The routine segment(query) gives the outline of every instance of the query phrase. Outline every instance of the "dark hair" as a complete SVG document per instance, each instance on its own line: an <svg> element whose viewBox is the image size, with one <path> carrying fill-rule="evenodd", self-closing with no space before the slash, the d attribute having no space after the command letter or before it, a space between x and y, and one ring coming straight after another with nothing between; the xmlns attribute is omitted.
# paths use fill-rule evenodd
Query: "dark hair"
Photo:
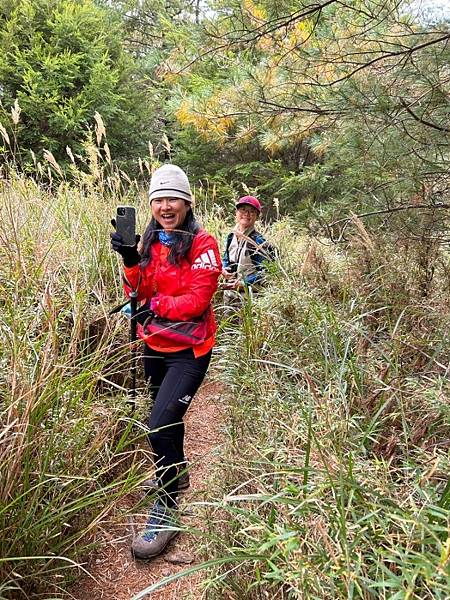
<svg viewBox="0 0 450 600"><path fill-rule="evenodd" d="M174 231L172 234L174 241L170 248L170 252L168 258L169 262L173 264L178 264L182 258L186 256L190 249L195 235L200 231L200 226L195 217L191 207L189 208L184 221L180 228ZM159 232L164 230L153 216L144 233L142 242L143 248L142 257L140 262L141 266L145 266L151 262L151 245L159 240Z"/></svg>

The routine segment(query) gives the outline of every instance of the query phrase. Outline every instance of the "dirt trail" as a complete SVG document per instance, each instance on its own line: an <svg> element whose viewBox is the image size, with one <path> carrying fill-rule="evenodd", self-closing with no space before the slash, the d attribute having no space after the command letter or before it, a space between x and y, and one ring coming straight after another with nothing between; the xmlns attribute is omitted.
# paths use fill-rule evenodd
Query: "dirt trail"
<svg viewBox="0 0 450 600"><path fill-rule="evenodd" d="M190 533L182 533L171 542L163 555L149 561L135 561L130 554L130 545L132 538L132 528L129 523L123 523L123 515L122 522L109 522L100 533L100 546L85 568L94 578L85 577L71 590L74 600L128 600L153 583L194 565L201 560L196 554L196 537ZM186 451L190 461L193 465L190 472L191 488L181 497L180 509L189 513L189 504L208 497L207 483L212 463L218 460L217 449L221 442L220 425L222 420L220 395L221 387L215 382L207 381L199 391L188 411L186 418ZM147 596L160 600L200 600L201 592L198 585L201 578L198 574L188 577L184 577ZM203 528L198 518L192 514L182 518L183 524L193 528ZM135 528L140 529L146 518L142 515L135 519ZM170 561L182 559L185 564L177 565Z"/></svg>

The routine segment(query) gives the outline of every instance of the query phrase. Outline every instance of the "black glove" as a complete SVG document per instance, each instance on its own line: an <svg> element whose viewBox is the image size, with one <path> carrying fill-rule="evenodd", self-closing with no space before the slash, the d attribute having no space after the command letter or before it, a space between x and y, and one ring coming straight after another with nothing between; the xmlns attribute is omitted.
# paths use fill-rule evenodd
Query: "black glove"
<svg viewBox="0 0 450 600"><path fill-rule="evenodd" d="M113 250L117 252L122 256L125 267L131 267L136 265L141 261L141 256L137 250L137 245L140 240L140 235L136 235L136 244L133 246L128 246L124 245L121 235L116 232L110 234L111 242L111 246ZM111 222L114 228L116 224L114 219L112 219Z"/></svg>

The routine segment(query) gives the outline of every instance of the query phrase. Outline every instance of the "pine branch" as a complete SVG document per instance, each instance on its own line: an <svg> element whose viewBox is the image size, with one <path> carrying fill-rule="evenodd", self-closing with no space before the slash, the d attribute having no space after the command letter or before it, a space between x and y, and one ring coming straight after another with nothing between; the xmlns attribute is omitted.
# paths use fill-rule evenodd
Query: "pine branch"
<svg viewBox="0 0 450 600"><path fill-rule="evenodd" d="M331 223L326 224L326 228L330 228L340 223L349 223L352 219L357 218L361 219L367 217L376 215L396 213L397 212L407 210L423 210L446 209L450 209L450 204L440 203L433 204L418 204L408 205L385 209L363 213L349 217L342 218L335 221Z"/></svg>
<svg viewBox="0 0 450 600"><path fill-rule="evenodd" d="M404 109L417 121L427 126L442 132L450 133L450 129L436 124L426 120L419 116L414 113L410 107L403 98L399 98L400 102Z"/></svg>

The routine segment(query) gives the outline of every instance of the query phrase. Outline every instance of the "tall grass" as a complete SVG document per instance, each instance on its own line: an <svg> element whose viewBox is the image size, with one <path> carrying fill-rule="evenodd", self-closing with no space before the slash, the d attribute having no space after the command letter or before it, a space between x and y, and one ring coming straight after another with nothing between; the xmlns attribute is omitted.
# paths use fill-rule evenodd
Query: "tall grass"
<svg viewBox="0 0 450 600"><path fill-rule="evenodd" d="M440 252L432 283L424 296L422 286L417 284L418 265L411 250L406 264L402 247L380 244L367 233L364 245L358 233L348 250L322 249L315 243L307 249L288 224L278 223L282 240L292 240L282 259L282 271L273 270L271 285L243 310L239 327L226 327L221 338L219 369L228 386L228 443L216 477L216 500L203 510L211 534L203 545L209 573L204 582L207 598L251 599L262 598L318 599L341 598L449 599L450 583L449 387L448 256Z"/></svg>
<svg viewBox="0 0 450 600"><path fill-rule="evenodd" d="M307 244L290 221L279 221L268 232L281 251L280 265L270 267L270 284L243 308L239 325L223 324L216 356L217 375L227 384L227 442L210 496L212 500L202 508L207 531L202 547L209 561L193 569L205 569L205 593L210 599L297 598L385 598L444 599L450 597L449 473L449 258L444 254L379 243L358 223L350 246L344 251ZM2 182L0 192L0 340L0 381L2 432L0 438L0 525L1 529L0 598L63 596L69 573L75 575L93 541L96 527L123 495L134 488L142 475L142 462L133 445L137 435L130 421L125 389L128 353L124 323L107 312L121 297L119 262L109 249L109 221L116 204L124 202L115 188L80 173L77 187L64 183L47 191L29 178L14 177ZM210 209L206 192L200 192L198 209L211 232L223 238L223 209ZM139 204L140 231L149 213L138 194L129 201Z"/></svg>
<svg viewBox="0 0 450 600"><path fill-rule="evenodd" d="M0 191L0 284L1 288L0 335L0 386L2 431L0 438L0 527L2 531L0 542L0 598L38 597L64 589L68 573L76 574L75 565L86 558L97 524L124 494L135 486L139 476L139 456L132 452L135 433L131 425L126 394L126 376L128 356L126 327L119 317L108 317L108 311L121 297L118 260L109 250L109 222L118 200L86 186L70 186L64 182L56 189L46 191L31 179L14 176L8 181L2 181Z"/></svg>
<svg viewBox="0 0 450 600"><path fill-rule="evenodd" d="M133 204L137 207L138 231L142 232L150 214L146 192L112 166L99 164L97 149L87 147L83 171L71 166L71 183L67 181L56 163L49 161L57 175L40 167L35 178L18 175L13 165L0 185L0 341L0 412L2 427L0 438L0 529L0 599L63 597L69 584L78 577L94 543L96 530L124 495L134 490L146 475L150 462L143 445L135 443L145 436L144 427L134 426L127 397L129 358L127 325L119 315L109 316L109 310L124 299L120 279L121 261L109 248L110 221L118 204ZM209 199L208 190L198 189L196 213L212 233L220 235L225 214Z"/></svg>

